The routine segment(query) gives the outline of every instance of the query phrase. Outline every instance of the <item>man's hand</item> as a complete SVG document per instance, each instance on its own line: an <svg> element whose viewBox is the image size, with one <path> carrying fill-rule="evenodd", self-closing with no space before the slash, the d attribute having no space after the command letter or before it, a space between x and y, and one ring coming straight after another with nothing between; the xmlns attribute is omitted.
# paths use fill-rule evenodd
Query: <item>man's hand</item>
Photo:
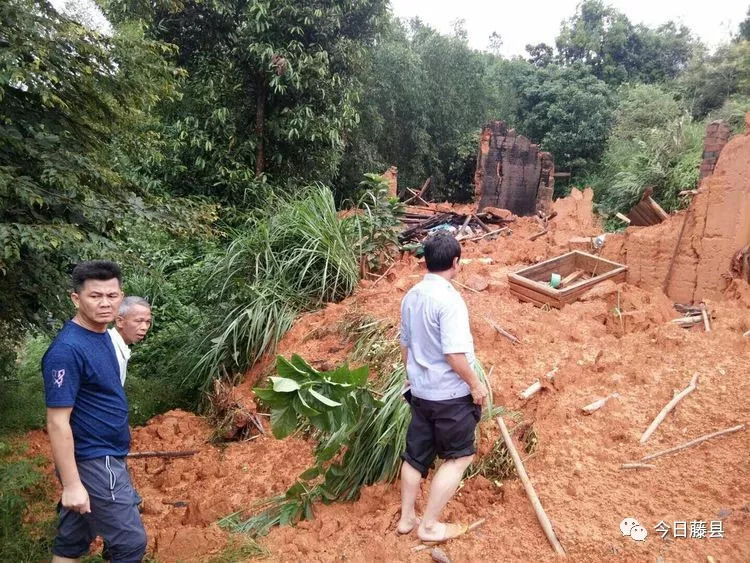
<svg viewBox="0 0 750 563"><path fill-rule="evenodd" d="M473 401L476 405L483 406L487 398L489 393L487 388L485 384L479 381L478 384L470 388L471 393Z"/></svg>
<svg viewBox="0 0 750 563"><path fill-rule="evenodd" d="M62 497L62 506L74 512L82 514L91 513L89 496L81 481L63 488Z"/></svg>

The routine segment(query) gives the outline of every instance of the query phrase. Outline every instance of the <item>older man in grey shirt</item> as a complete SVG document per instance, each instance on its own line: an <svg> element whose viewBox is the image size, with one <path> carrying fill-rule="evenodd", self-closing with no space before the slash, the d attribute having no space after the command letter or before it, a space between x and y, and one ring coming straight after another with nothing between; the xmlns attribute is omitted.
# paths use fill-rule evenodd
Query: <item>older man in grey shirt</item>
<svg viewBox="0 0 750 563"><path fill-rule="evenodd" d="M399 533L408 533L416 527L418 537L424 541L444 541L464 534L467 526L438 522L439 515L454 493L465 470L473 460L475 452L474 435L488 391L473 370L474 350L466 304L449 281L458 273L461 251L460 245L451 235L436 235L425 243L424 252L428 273L403 299L401 310L401 349L409 381L409 389L405 395L411 406L412 418L408 431L401 473L401 516L397 529ZM416 517L415 503L422 478L426 476L436 456L445 460L433 477L426 509L421 520Z"/></svg>

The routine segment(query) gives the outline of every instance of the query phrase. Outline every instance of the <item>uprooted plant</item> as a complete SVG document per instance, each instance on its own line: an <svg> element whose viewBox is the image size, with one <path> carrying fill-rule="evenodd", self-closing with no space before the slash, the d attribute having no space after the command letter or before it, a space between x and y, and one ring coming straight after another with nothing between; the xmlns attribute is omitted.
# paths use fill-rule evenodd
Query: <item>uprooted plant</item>
<svg viewBox="0 0 750 563"><path fill-rule="evenodd" d="M309 429L317 443L314 450L316 464L301 474L296 482L285 494L267 499L255 507L258 513L246 520L238 512L225 518L219 523L237 532L263 536L275 525L293 524L302 519L312 518L314 503L352 500L357 498L362 487L381 481L392 482L398 474L410 416L409 406L402 398L405 375L403 367L398 361L398 348L386 337L387 329L372 319L362 318L359 324L350 318L344 323L355 336L359 336L353 357L366 357L383 370L378 377L368 380L369 370L367 366L351 370L346 364L332 371L319 371L294 354L289 361L282 357L277 357L277 376L271 377L271 387L256 389L256 396L271 409L271 424L274 435L280 439L300 429ZM503 408L485 409L485 417L503 413ZM475 368L482 379L487 380L478 362Z"/></svg>

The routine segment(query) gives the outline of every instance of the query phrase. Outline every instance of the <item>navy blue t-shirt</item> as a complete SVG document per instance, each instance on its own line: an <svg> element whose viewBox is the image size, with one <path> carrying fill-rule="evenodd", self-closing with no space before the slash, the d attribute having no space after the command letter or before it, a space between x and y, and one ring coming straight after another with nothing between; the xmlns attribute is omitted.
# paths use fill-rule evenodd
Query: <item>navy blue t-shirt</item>
<svg viewBox="0 0 750 563"><path fill-rule="evenodd" d="M42 366L47 407L73 407L70 422L74 441L75 459L83 460L106 456L124 456L129 452L130 438L127 400L120 379L119 366L113 344L108 333L93 332L71 321L67 321L46 352L42 360Z"/></svg>

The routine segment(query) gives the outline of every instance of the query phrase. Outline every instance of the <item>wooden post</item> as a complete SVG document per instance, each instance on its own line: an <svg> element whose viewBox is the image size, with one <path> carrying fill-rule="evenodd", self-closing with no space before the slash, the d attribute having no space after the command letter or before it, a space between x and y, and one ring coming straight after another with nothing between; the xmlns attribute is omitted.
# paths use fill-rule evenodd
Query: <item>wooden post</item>
<svg viewBox="0 0 750 563"><path fill-rule="evenodd" d="M540 524L548 540L557 554L565 558L566 554L557 538L550 522L532 485L502 417L498 416L496 419L501 431L505 444L513 459L516 470L522 483Z"/></svg>
<svg viewBox="0 0 750 563"><path fill-rule="evenodd" d="M711 330L710 322L708 312L706 307L704 303L702 303L700 307L701 309L701 313L702 319L704 324L705 332L710 332Z"/></svg>

